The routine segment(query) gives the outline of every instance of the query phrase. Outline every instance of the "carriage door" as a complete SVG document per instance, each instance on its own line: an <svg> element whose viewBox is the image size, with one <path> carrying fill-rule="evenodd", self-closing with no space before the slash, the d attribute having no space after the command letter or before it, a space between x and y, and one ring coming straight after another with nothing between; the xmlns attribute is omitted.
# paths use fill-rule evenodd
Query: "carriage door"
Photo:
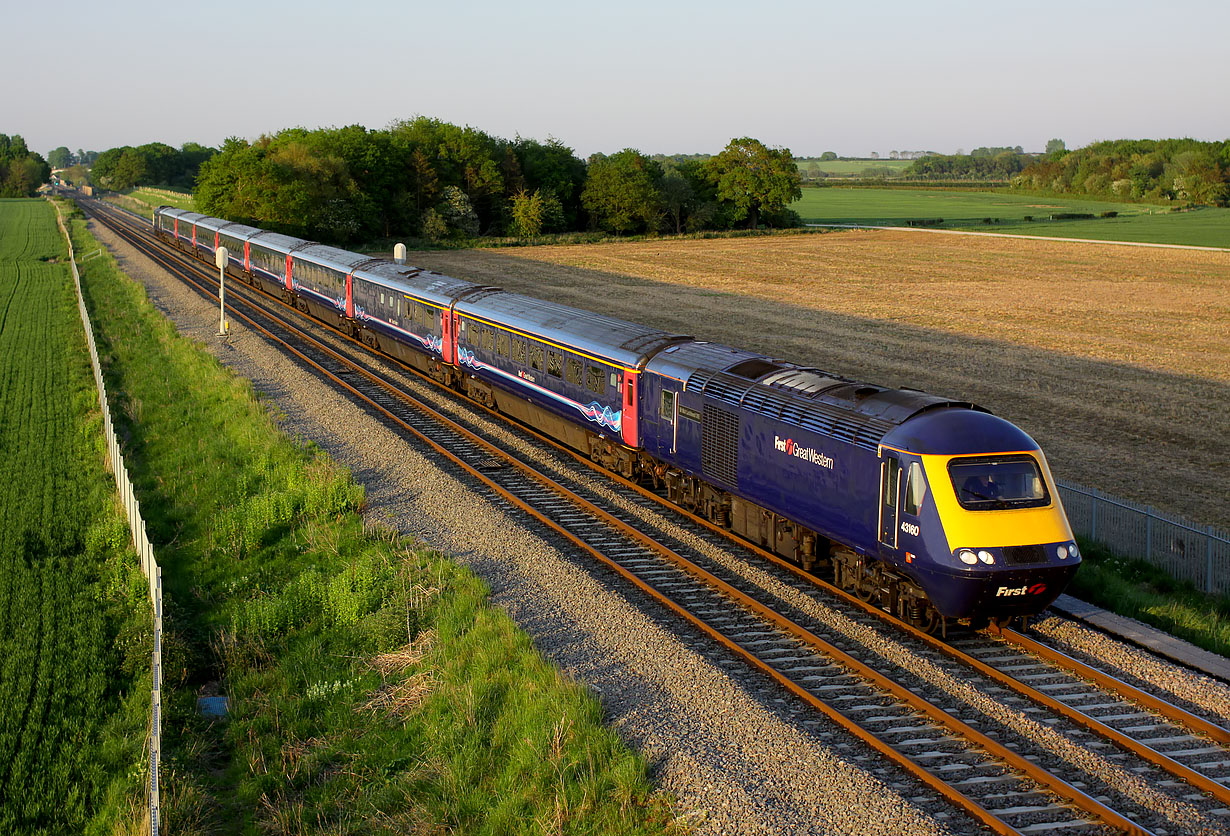
<svg viewBox="0 0 1230 836"><path fill-rule="evenodd" d="M897 545L898 515L900 491L900 461L893 455L886 452L881 462L880 475L879 515L880 519L880 542L885 546L896 549Z"/></svg>

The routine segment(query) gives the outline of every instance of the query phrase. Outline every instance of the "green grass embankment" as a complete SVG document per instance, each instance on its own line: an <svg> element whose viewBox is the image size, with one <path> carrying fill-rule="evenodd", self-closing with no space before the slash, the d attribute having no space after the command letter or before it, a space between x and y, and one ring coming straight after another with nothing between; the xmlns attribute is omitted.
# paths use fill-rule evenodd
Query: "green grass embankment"
<svg viewBox="0 0 1230 836"><path fill-rule="evenodd" d="M1212 652L1230 657L1230 596L1205 594L1187 582L1177 580L1161 569L1139 559L1130 559L1113 553L1098 544L1081 539L1083 563L1067 590L1069 594L1121 615L1136 619Z"/></svg>
<svg viewBox="0 0 1230 836"><path fill-rule="evenodd" d="M121 192L108 192L101 197L104 200L148 218L152 218L154 210L165 205L196 212L193 195L189 192L182 192L165 189L145 188L135 188Z"/></svg>
<svg viewBox="0 0 1230 836"><path fill-rule="evenodd" d="M44 200L0 200L0 460L4 463L0 485L0 731L0 834L112 833L140 825L144 812L144 747L149 725L151 616L144 584L105 462L102 421L63 238L57 226L53 207Z"/></svg>
<svg viewBox="0 0 1230 836"><path fill-rule="evenodd" d="M363 528L363 489L312 445L294 442L280 431L245 379L237 379L155 312L139 286L119 273L109 255L85 262L83 280L112 389L121 394L117 420L163 570L165 596L164 796L166 831L189 833L661 833L674 829L668 801L652 792L643 762L602 725L601 708L591 697L545 662L505 614L488 606L483 582L436 554L412 547L391 534ZM230 697L230 718L216 723L197 714L197 697L218 693ZM84 247L89 235L78 219L73 232Z"/></svg>

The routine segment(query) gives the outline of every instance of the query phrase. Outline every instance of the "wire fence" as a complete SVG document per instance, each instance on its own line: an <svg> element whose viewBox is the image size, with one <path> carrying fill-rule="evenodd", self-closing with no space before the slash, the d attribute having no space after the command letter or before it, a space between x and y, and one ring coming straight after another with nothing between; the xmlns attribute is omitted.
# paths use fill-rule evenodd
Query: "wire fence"
<svg viewBox="0 0 1230 836"><path fill-rule="evenodd" d="M1182 518L1148 506L1108 495L1096 489L1058 483L1060 494L1070 523L1075 533L1099 543L1124 556L1140 558L1166 571L1179 580L1189 581L1199 589L1212 594L1230 594L1230 536L1209 526L1200 526Z"/></svg>
<svg viewBox="0 0 1230 836"><path fill-rule="evenodd" d="M112 421L106 387L103 379L91 322L85 306L73 245L58 205L53 202L59 225L67 243L80 314L83 324L102 413L109 461L116 479L117 491L123 503L134 545L139 557L142 570L148 581L148 591L153 613L152 685L151 694L151 727L149 741L149 819L151 836L159 834L160 812L159 778L161 745L161 691L162 677L161 650L163 625L162 576L140 512L140 506L126 468Z"/></svg>

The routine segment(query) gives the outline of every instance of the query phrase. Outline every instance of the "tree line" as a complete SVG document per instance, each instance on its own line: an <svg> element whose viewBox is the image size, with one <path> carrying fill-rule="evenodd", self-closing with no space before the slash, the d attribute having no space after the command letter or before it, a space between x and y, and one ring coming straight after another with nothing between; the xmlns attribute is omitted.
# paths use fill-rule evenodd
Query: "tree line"
<svg viewBox="0 0 1230 836"><path fill-rule="evenodd" d="M29 150L24 139L19 135L0 134L0 198L35 196L40 185L49 180L51 168L42 156Z"/></svg>
<svg viewBox="0 0 1230 836"><path fill-rule="evenodd" d="M1071 194L1116 200L1171 202L1224 206L1230 204L1230 141L1207 142L1190 139L1167 139L1163 140L1120 140L1099 142L1070 152L1061 149L1034 162L1011 179L1013 189L1037 192Z"/></svg>
<svg viewBox="0 0 1230 836"><path fill-rule="evenodd" d="M218 153L201 164L194 198L202 212L318 240L343 243L411 233L435 241L487 235L531 236L564 231L601 230L618 235L799 224L798 217L785 207L800 195L798 172L789 149L772 149L752 138L736 138L717 156L649 157L632 148L583 160L558 140L506 139L423 116L376 131L357 126L311 130L296 127L252 141L229 138Z"/></svg>
<svg viewBox="0 0 1230 836"><path fill-rule="evenodd" d="M942 155L934 154L915 159L902 177L923 180L994 180L1007 181L1027 168L1038 156L1024 153L1020 146L1012 147L988 147L976 148L968 154Z"/></svg>
<svg viewBox="0 0 1230 836"><path fill-rule="evenodd" d="M96 155L90 167L90 179L94 184L107 189L120 190L149 185L158 185L188 189L194 187L201 164L217 153L215 149L189 142L177 149L163 143L154 142L135 147L125 146L109 149Z"/></svg>

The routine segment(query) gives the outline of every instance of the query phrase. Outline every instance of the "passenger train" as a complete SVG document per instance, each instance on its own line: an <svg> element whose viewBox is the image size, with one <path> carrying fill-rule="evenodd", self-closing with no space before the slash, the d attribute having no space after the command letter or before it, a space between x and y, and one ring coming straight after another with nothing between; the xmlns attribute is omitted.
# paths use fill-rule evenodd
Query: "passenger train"
<svg viewBox="0 0 1230 836"><path fill-rule="evenodd" d="M231 274L487 406L539 430L625 477L651 482L678 504L810 571L828 571L837 585L925 630L946 629L949 619L1001 623L1039 613L1060 594L1082 561L1045 457L1029 434L978 406L909 389L885 388L726 345L713 343L183 210L161 207L152 219L157 234L212 264L217 247L227 247Z"/></svg>

